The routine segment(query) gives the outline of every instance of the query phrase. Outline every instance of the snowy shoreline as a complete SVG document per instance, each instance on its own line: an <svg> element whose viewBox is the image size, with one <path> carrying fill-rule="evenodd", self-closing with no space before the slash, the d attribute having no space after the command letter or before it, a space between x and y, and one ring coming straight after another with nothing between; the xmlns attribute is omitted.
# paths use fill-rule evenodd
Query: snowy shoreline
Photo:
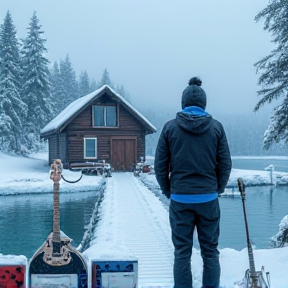
<svg viewBox="0 0 288 288"><path fill-rule="evenodd" d="M46 159L48 159L47 152L31 155L28 157L24 157L16 155L11 155L0 152L0 161L6 165L0 165L0 172L2 177L0 185L0 196L27 194L32 194L53 193L53 181L51 181L49 173L50 168ZM279 185L288 185L288 173L273 171L272 179L270 171L232 169L227 188L237 188L237 180L240 176L242 178L246 186ZM60 183L60 193L72 193L94 191L99 186L101 181L103 181L103 177L84 175L79 182L71 184L61 180ZM67 180L74 181L80 177L81 173L64 169L62 174ZM146 176L149 177L149 182L150 182L159 187L154 175L151 174ZM248 156L241 156L242 158L247 157Z"/></svg>

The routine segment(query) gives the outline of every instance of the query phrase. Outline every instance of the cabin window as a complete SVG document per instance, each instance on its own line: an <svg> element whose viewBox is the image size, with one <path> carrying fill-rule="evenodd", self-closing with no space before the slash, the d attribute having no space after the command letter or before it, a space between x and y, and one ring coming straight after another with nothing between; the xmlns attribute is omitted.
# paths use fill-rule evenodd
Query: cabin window
<svg viewBox="0 0 288 288"><path fill-rule="evenodd" d="M97 157L97 138L90 138L86 137L88 138L84 138L84 159L96 159Z"/></svg>
<svg viewBox="0 0 288 288"><path fill-rule="evenodd" d="M94 105L96 106L93 106L93 126L96 127L116 127L117 125L117 107L116 105L112 106Z"/></svg>

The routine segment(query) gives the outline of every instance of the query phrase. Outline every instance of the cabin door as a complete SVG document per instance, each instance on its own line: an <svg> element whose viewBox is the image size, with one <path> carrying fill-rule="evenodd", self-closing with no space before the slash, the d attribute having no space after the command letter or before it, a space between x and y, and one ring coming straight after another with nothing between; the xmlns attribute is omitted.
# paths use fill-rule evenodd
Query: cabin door
<svg viewBox="0 0 288 288"><path fill-rule="evenodd" d="M111 140L111 163L112 169L113 167L115 171L132 171L132 167L136 164L136 156L137 138L135 137L124 138L112 137Z"/></svg>

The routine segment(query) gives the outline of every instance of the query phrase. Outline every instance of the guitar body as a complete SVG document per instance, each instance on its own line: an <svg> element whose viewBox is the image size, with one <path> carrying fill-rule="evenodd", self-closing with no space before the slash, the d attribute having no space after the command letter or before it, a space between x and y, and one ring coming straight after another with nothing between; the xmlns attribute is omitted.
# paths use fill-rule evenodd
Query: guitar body
<svg viewBox="0 0 288 288"><path fill-rule="evenodd" d="M268 288L263 275L263 271L257 271L256 273L257 281L254 281L254 284L251 278L250 271L251 270L247 269L244 278L240 281L236 283L235 282L234 288Z"/></svg>
<svg viewBox="0 0 288 288"><path fill-rule="evenodd" d="M53 233L51 233L43 244L36 252L31 259L29 265L29 279L30 287L38 287L39 283L44 284L54 283L56 281L64 281L69 282L69 287L76 287L87 288L87 267L85 262L81 255L71 244L71 239L65 235L66 236L61 237L61 242L60 247L61 255L56 257L53 256L52 237ZM73 286L71 283L73 281Z"/></svg>

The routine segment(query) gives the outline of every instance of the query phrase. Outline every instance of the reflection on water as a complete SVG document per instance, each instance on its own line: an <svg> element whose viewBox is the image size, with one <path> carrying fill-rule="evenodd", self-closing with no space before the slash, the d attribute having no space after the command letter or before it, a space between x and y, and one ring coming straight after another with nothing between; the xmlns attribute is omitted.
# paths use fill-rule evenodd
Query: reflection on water
<svg viewBox="0 0 288 288"><path fill-rule="evenodd" d="M269 239L277 233L279 229L279 223L288 213L287 205L288 201L288 186L280 186L276 187L268 186L261 186L257 187L246 187L246 199L245 203L249 230L251 240L257 249L266 248L269 243ZM247 244L242 202L241 197L227 198L220 198L221 214L221 232L219 244L220 248L228 247L240 250L246 247ZM270 164L274 165L275 171L284 172L288 173L288 161L283 159L262 158L258 159L237 159L232 159L233 168L237 169L256 170L260 170L264 171Z"/></svg>
<svg viewBox="0 0 288 288"><path fill-rule="evenodd" d="M40 195L27 195L5 196L0 196L0 253L5 254L20 255L24 255L29 259L43 243L53 229L53 194ZM100 191L96 192L89 192L60 194L60 224L61 230L73 239L72 245L77 246L81 243L86 227L89 223L94 207L100 196Z"/></svg>
<svg viewBox="0 0 288 288"><path fill-rule="evenodd" d="M269 243L269 239L277 233L279 229L279 224L283 217L288 214L287 204L288 202L288 187L286 186L278 187L261 186L257 187L246 187L246 199L245 203L250 237L252 242L256 247L257 249L266 248ZM247 244L242 201L241 197L227 198L223 197L219 199L221 210L221 233L219 243L220 248L228 247L240 250L246 247Z"/></svg>

